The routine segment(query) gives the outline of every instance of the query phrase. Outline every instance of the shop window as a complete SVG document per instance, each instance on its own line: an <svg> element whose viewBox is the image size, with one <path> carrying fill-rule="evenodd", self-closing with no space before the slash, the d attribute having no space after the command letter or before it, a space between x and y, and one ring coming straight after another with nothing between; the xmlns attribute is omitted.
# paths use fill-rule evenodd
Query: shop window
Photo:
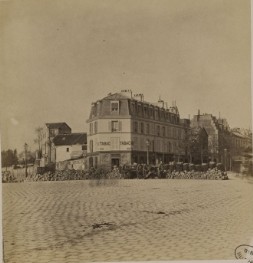
<svg viewBox="0 0 253 263"><path fill-rule="evenodd" d="M168 152L171 153L171 142L168 142Z"/></svg>
<svg viewBox="0 0 253 263"><path fill-rule="evenodd" d="M94 161L95 165L94 163L95 168L97 168L98 162L98 157L93 158L95 159L95 163Z"/></svg>

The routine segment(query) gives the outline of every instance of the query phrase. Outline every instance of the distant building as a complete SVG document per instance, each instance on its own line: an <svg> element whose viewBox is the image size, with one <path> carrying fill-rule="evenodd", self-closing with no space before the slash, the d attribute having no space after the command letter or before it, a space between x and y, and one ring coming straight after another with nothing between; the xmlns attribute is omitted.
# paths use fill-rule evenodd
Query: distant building
<svg viewBox="0 0 253 263"><path fill-rule="evenodd" d="M247 166L248 166L250 172L251 171L252 173L252 132L249 130L237 128L233 128L231 131L231 145L232 163L232 167L235 172L242 172L242 167Z"/></svg>
<svg viewBox="0 0 253 263"><path fill-rule="evenodd" d="M203 163L207 163L209 161L208 158L208 135L204 127L195 127L190 129L189 143L190 161L192 163L199 164Z"/></svg>
<svg viewBox="0 0 253 263"><path fill-rule="evenodd" d="M76 159L85 155L86 155L87 151L87 134L85 133L73 133L69 134L60 134L56 136L53 140L53 144L55 149L55 159L56 163L59 162L67 160Z"/></svg>
<svg viewBox="0 0 253 263"><path fill-rule="evenodd" d="M71 129L65 122L62 122L58 123L46 123L44 126L43 131L42 150L42 157L40 161L40 166L44 166L51 163L55 163L56 159L54 158L56 157L55 153L55 149L53 145L53 140L57 135L62 134L69 134L71 133Z"/></svg>
<svg viewBox="0 0 253 263"><path fill-rule="evenodd" d="M154 104L144 101L142 94L139 94L140 99L120 93L110 94L104 98L92 103L90 115L87 121L89 125L87 156L88 156L88 163L90 167L99 165L108 166L129 164L134 163L157 163L161 161L166 163L177 158L182 158L185 153L184 141L185 139L185 131L189 126L189 122L180 120L178 108L175 104L172 107L168 108L165 102L159 99L158 103Z"/></svg>
<svg viewBox="0 0 253 263"><path fill-rule="evenodd" d="M194 116L192 120L191 121L191 126L192 128L197 127L204 127L208 135L208 147L210 159L211 159L218 162L224 162L224 158L228 158L229 153L230 149L231 139L231 135L229 126L226 120L224 119L218 119L214 116L211 114L200 114L200 112L198 112L198 114Z"/></svg>

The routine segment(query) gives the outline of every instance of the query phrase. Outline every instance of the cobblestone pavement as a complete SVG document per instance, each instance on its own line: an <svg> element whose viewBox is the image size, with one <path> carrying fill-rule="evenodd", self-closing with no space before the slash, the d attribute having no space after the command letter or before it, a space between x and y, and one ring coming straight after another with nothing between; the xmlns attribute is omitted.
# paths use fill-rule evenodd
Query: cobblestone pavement
<svg viewBox="0 0 253 263"><path fill-rule="evenodd" d="M241 244L252 244L253 230L252 224L253 220L253 181L239 179L234 177L229 181L195 180L120 180L113 184L103 183L99 186L88 181L43 182L8 184L3 184L3 221L4 243L4 257L6 263L55 262L117 261L209 259L234 259L234 249Z"/></svg>

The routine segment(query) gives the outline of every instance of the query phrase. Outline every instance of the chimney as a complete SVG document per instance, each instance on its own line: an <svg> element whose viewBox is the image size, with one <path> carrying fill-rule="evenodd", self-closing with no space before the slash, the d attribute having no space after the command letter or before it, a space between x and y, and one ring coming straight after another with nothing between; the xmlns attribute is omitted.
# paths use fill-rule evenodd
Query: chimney
<svg viewBox="0 0 253 263"><path fill-rule="evenodd" d="M164 101L162 100L161 99L159 95L158 106L164 108Z"/></svg>
<svg viewBox="0 0 253 263"><path fill-rule="evenodd" d="M200 109L198 109L197 122L199 122L200 118Z"/></svg>
<svg viewBox="0 0 253 263"><path fill-rule="evenodd" d="M143 102L144 100L144 95L142 94L134 94L134 98Z"/></svg>

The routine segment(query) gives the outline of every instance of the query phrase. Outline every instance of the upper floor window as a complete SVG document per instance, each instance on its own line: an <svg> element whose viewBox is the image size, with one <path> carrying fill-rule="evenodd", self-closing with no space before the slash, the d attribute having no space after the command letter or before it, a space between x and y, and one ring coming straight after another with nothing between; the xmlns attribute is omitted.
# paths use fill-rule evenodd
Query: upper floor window
<svg viewBox="0 0 253 263"><path fill-rule="evenodd" d="M155 115L154 116L157 121L158 118L158 111L159 110L155 109Z"/></svg>
<svg viewBox="0 0 253 263"><path fill-rule="evenodd" d="M133 113L137 112L135 110L135 103L131 103L131 112Z"/></svg>
<svg viewBox="0 0 253 263"><path fill-rule="evenodd" d="M90 123L90 134L93 134L93 123Z"/></svg>
<svg viewBox="0 0 253 263"><path fill-rule="evenodd" d="M90 140L90 146L89 144L90 148L89 146L90 150L91 154L93 151L93 140Z"/></svg>
<svg viewBox="0 0 253 263"><path fill-rule="evenodd" d="M56 136L58 133L58 129L50 129L49 133L51 137L52 136Z"/></svg>
<svg viewBox="0 0 253 263"><path fill-rule="evenodd" d="M82 149L83 151L87 150L87 145L82 145Z"/></svg>
<svg viewBox="0 0 253 263"><path fill-rule="evenodd" d="M66 148L66 152L69 152L69 148Z"/></svg>
<svg viewBox="0 0 253 263"><path fill-rule="evenodd" d="M160 136L160 127L161 126L157 125L157 136Z"/></svg>
<svg viewBox="0 0 253 263"><path fill-rule="evenodd" d="M98 125L96 120L94 123L94 133L97 133L97 127Z"/></svg>
<svg viewBox="0 0 253 263"><path fill-rule="evenodd" d="M142 122L140 127L141 129L141 133L144 133L144 124Z"/></svg>
<svg viewBox="0 0 253 263"><path fill-rule="evenodd" d="M117 101L112 101L111 104L111 112L114 113L118 113L119 111L119 102Z"/></svg>
<svg viewBox="0 0 253 263"><path fill-rule="evenodd" d="M150 127L148 123L146 126L146 133L149 134L150 132Z"/></svg>
<svg viewBox="0 0 253 263"><path fill-rule="evenodd" d="M149 114L151 118L154 118L154 112L152 108L149 109Z"/></svg>
<svg viewBox="0 0 253 263"><path fill-rule="evenodd" d="M148 117L149 116L148 112L148 108L146 107L144 107L144 117Z"/></svg>
<svg viewBox="0 0 253 263"><path fill-rule="evenodd" d="M166 137L165 136L165 127L163 125L162 130L162 136Z"/></svg>
<svg viewBox="0 0 253 263"><path fill-rule="evenodd" d="M133 124L133 129L136 134L138 131L138 122L135 121Z"/></svg>
<svg viewBox="0 0 253 263"><path fill-rule="evenodd" d="M138 115L142 115L142 106L140 105L138 105L137 112L138 110Z"/></svg>
<svg viewBox="0 0 253 263"><path fill-rule="evenodd" d="M176 138L176 128L172 128L173 134L173 138Z"/></svg>
<svg viewBox="0 0 253 263"><path fill-rule="evenodd" d="M119 131L119 122L117 121L112 121L111 123L112 125L111 126L112 130L110 131L115 132Z"/></svg>
<svg viewBox="0 0 253 263"><path fill-rule="evenodd" d="M181 129L178 129L178 139L182 139L182 133Z"/></svg>

